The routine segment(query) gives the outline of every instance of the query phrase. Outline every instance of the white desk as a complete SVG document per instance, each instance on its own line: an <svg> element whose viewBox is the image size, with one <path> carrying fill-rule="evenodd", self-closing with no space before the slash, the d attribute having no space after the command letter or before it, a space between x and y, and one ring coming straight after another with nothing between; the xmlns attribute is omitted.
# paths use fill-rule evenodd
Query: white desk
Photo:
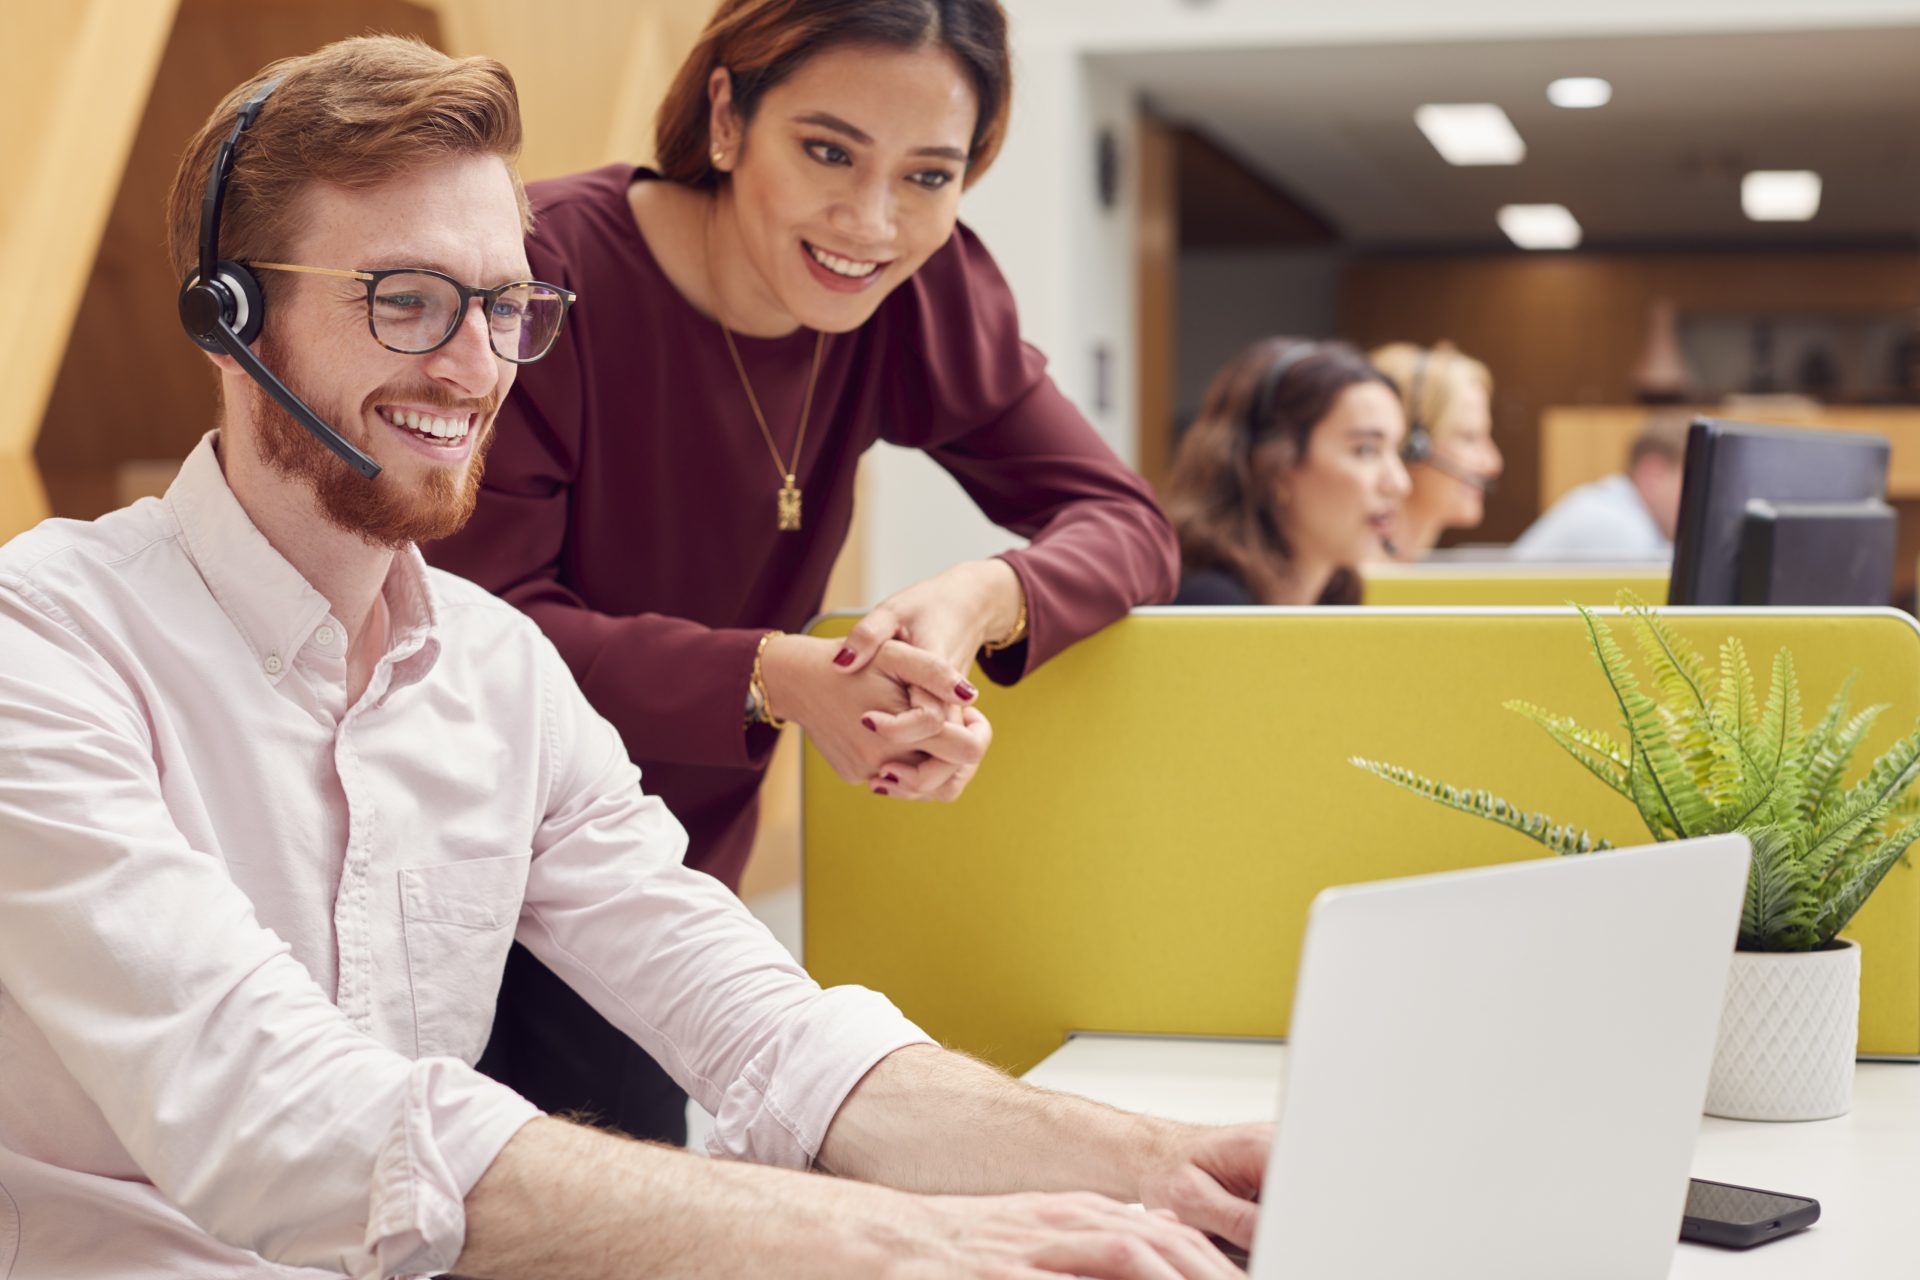
<svg viewBox="0 0 1920 1280"><path fill-rule="evenodd" d="M1779 1125L1703 1118L1692 1172L1698 1177L1812 1196L1821 1202L1822 1220L1810 1230L1742 1253L1689 1244L1677 1245L1671 1280L1737 1277L1744 1280L1867 1280L1920 1275L1920 1063L1863 1063L1858 1067L1852 1113L1834 1121ZM1137 1111L1201 1124L1274 1118L1286 1051L1278 1042L1078 1035L1024 1076L1033 1084Z"/></svg>

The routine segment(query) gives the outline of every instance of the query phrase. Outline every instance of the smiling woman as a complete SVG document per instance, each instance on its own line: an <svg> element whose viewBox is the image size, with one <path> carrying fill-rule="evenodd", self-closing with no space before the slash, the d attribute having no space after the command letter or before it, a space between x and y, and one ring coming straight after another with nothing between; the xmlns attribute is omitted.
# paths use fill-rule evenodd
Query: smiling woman
<svg viewBox="0 0 1920 1280"><path fill-rule="evenodd" d="M540 623L689 836L688 863L736 886L755 833L758 791L779 727L792 720L845 780L891 799L958 799L985 755L992 733L967 674L972 663L1007 684L1139 604L1168 600L1177 579L1174 537L1148 490L1047 378L1044 358L1021 340L1011 293L981 242L958 220L961 193L985 174L1004 138L1012 88L1005 15L995 0L724 0L675 80L657 117L658 171L618 165L533 186L532 274L582 295L554 357L525 371L505 406L474 520L428 556L514 601ZM880 440L923 450L955 477L987 516L1031 545L950 568L881 602L841 644L795 634L816 611L851 523L858 458ZM485 1066L549 1110L588 1109L640 1136L680 1137L681 1103L656 1067L524 952L515 949Z"/></svg>

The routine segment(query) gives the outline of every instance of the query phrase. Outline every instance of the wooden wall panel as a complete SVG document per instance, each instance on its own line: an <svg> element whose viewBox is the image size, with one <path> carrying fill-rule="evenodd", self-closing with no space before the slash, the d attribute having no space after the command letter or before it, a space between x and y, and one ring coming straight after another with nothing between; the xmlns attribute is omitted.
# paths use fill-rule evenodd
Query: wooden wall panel
<svg viewBox="0 0 1920 1280"><path fill-rule="evenodd" d="M1136 243L1137 303L1136 329L1137 437L1140 472L1158 490L1171 467L1177 392L1178 294L1178 263L1181 238L1177 132L1165 123L1143 114L1139 130L1139 195Z"/></svg>
<svg viewBox="0 0 1920 1280"><path fill-rule="evenodd" d="M211 367L181 331L175 314L178 286L164 253L164 197L185 144L229 89L275 58L306 52L334 39L376 30L439 39L437 20L428 8L401 0L336 0L324 5L231 0L181 0L127 158L44 416L36 457L57 514L90 519L121 504L120 469L131 461L181 459L216 421L215 382Z"/></svg>
<svg viewBox="0 0 1920 1280"><path fill-rule="evenodd" d="M34 464L33 449L94 261L174 12L174 0L66 0L62 3L0 4L0 170L7 174L0 206L0 256L11 276L15 304L0 311L0 485L0 542L31 526L52 510Z"/></svg>
<svg viewBox="0 0 1920 1280"><path fill-rule="evenodd" d="M571 0L561 9L548 9L519 0L429 0L440 16L447 51L460 55L483 54L501 59L514 71L528 136L520 167L528 180L561 175L620 160L644 163L650 158L654 112L671 78L714 7L705 0Z"/></svg>
<svg viewBox="0 0 1920 1280"><path fill-rule="evenodd" d="M1650 254L1410 256L1360 258L1350 265L1342 286L1341 332L1365 347L1400 339L1428 343L1447 338L1490 365L1495 379L1495 430L1507 467L1476 540L1507 540L1518 534L1539 511L1539 421L1548 406L1631 403L1630 373L1639 356L1651 306L1657 298L1671 298L1681 311L1778 312L1849 312L1909 308L1920 298L1920 257L1888 252L1796 254Z"/></svg>

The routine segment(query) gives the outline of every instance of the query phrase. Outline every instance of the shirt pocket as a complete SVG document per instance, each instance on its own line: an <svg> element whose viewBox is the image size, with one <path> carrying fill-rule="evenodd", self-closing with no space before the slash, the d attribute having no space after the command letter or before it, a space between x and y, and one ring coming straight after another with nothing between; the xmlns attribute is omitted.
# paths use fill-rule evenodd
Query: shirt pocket
<svg viewBox="0 0 1920 1280"><path fill-rule="evenodd" d="M399 873L404 933L415 1026L417 1057L450 1056L476 1063L490 1033L502 974L525 893L531 855L523 854L404 869Z"/></svg>

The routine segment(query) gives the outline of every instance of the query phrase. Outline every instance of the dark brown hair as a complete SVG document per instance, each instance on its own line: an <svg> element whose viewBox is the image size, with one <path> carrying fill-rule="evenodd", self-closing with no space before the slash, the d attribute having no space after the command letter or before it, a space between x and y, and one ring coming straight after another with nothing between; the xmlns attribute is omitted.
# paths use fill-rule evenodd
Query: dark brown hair
<svg viewBox="0 0 1920 1280"><path fill-rule="evenodd" d="M667 91L656 120L656 164L662 176L692 187L713 187L721 175L710 165L708 81L714 69L724 67L731 73L733 103L744 125L750 122L763 94L793 75L808 59L832 47L858 45L904 49L941 48L953 57L972 83L978 108L964 183L969 186L988 170L1004 139L1011 102L1012 74L1005 14L997 0L723 0Z"/></svg>
<svg viewBox="0 0 1920 1280"><path fill-rule="evenodd" d="M1275 482L1279 474L1303 460L1314 428L1329 415L1338 397L1351 386L1374 381L1392 390L1393 384L1348 343L1270 337L1250 345L1221 369L1209 386L1199 415L1182 438L1165 491L1165 508L1177 531L1184 570L1219 570L1238 578L1258 598L1270 601L1277 592L1281 567L1292 555L1282 532ZM1318 603L1358 604L1359 578L1345 568L1335 575Z"/></svg>
<svg viewBox="0 0 1920 1280"><path fill-rule="evenodd" d="M226 193L220 227L220 255L242 263L283 257L296 228L300 190L316 181L356 190L371 189L417 166L464 155L497 155L507 162L520 205L523 229L530 223L526 198L514 165L523 138L515 81L501 63L485 57L452 58L411 37L373 36L339 40L312 53L271 63L225 96L188 145L175 174L167 202L167 243L172 265L182 279L197 269L201 205L214 155L232 129L240 107L271 79L282 80L239 145Z"/></svg>

